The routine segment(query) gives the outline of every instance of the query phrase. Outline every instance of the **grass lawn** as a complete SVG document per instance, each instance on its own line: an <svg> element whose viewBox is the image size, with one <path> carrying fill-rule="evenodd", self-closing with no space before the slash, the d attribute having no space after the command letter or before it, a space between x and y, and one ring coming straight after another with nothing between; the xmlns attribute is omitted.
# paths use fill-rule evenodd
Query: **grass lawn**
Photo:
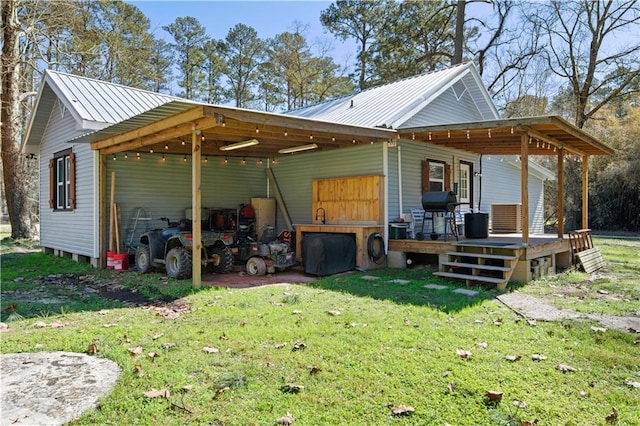
<svg viewBox="0 0 640 426"><path fill-rule="evenodd" d="M399 270L388 269L328 277L307 285L281 285L247 289L206 288L193 293L184 282L163 279L157 274L142 276L91 270L74 262L38 254L2 258L2 305L4 321L11 303L17 304L8 332L3 332L0 352L66 351L83 352L94 342L100 355L121 365L123 373L113 393L73 424L156 424L273 425L289 412L297 425L446 425L545 425L640 424L640 334L598 329L590 322L528 323L493 298L498 293L482 289L474 298L451 292L461 285L436 279L427 269ZM547 298L567 287L587 286L590 294L608 288L608 294L620 294L619 301L595 297L587 302L570 292L555 299L572 300L571 309L626 315L640 308L640 295L638 244L620 248L615 240L598 240L610 268L603 273L609 283L574 273L520 287L521 291ZM181 298L172 302L133 308L72 289L72 285L43 284L42 277L70 271L95 285L118 280L153 299ZM65 290L46 311L19 298L19 292L41 292L47 287ZM150 390L169 390L169 396L152 398L143 395ZM393 415L392 408L412 407L414 412ZM486 392L502 392L501 401L491 401ZM426 283L448 286L442 290L426 289ZM561 371L560 365L570 366L574 371Z"/></svg>

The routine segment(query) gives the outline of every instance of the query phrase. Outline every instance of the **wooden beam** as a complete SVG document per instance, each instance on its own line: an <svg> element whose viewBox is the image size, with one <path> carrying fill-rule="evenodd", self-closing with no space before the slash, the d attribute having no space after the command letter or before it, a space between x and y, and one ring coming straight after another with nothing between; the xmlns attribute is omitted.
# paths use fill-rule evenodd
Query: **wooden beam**
<svg viewBox="0 0 640 426"><path fill-rule="evenodd" d="M396 134L394 130L378 128L371 128L334 123L314 121L314 120L297 117L243 110L227 109L220 108L216 111L222 114L226 117L232 118L240 121L258 124L264 124L290 129L308 130L311 132L318 132L335 133L336 135L348 135L352 137L359 137L389 139L395 138Z"/></svg>
<svg viewBox="0 0 640 426"><path fill-rule="evenodd" d="M562 239L564 235L564 149L558 149L557 154L557 203L558 207L557 210L558 220L557 224L558 228L558 238Z"/></svg>
<svg viewBox="0 0 640 426"><path fill-rule="evenodd" d="M193 122L181 124L168 129L162 130L156 133L139 138L120 143L116 145L111 145L100 150L101 154L106 155L126 151L135 151L156 143L165 141L183 136L190 133L194 124L198 130L216 126L214 117L203 117Z"/></svg>
<svg viewBox="0 0 640 426"><path fill-rule="evenodd" d="M199 132L194 129L192 133L192 224L193 247L192 248L192 285L194 289L200 288L202 281L201 275L202 265L202 239L201 224L202 222L201 213L201 138Z"/></svg>
<svg viewBox="0 0 640 426"><path fill-rule="evenodd" d="M528 150L529 144L528 144L530 136L525 133L521 135L521 188L522 210L522 243L528 245L529 241L529 216L528 209L529 211L528 200L528 166L529 158Z"/></svg>
<svg viewBox="0 0 640 426"><path fill-rule="evenodd" d="M103 140L92 143L92 149L97 150L129 141L149 136L188 122L190 123L197 119L205 117L203 106L199 106L192 109L161 120L124 133L107 138ZM214 124L215 122L215 117L209 117Z"/></svg>
<svg viewBox="0 0 640 426"><path fill-rule="evenodd" d="M589 229L588 216L588 156L584 155L582 158L582 229Z"/></svg>
<svg viewBox="0 0 640 426"><path fill-rule="evenodd" d="M544 134L538 131L527 126L522 126L529 134L531 136L547 143L550 143L558 148L563 148L578 155L585 155L584 152L576 148L567 145L566 143L562 142L555 138Z"/></svg>

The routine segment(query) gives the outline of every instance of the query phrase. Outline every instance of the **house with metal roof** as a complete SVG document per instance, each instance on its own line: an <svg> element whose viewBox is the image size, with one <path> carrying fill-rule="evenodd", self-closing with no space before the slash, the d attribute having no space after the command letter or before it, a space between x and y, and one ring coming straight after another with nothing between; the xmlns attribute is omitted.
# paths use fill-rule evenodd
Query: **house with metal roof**
<svg viewBox="0 0 640 426"><path fill-rule="evenodd" d="M46 71L28 131L25 150L39 154L41 243L45 251L88 261L102 267L114 233L123 252L132 248L146 229L164 226L161 218L176 220L188 217L198 224L213 211L238 211L241 205L275 198L277 206L262 224L275 230L297 231L297 255L302 260L300 244L306 233L346 233L355 237L355 267L370 268L384 265L384 251L391 248L389 223L401 218L410 220L412 210L420 210L425 191L446 192L456 188L456 205L467 211L494 204L521 204L523 243L528 243L529 233L542 232L542 180L553 178L548 172L529 164L524 137L531 143L533 138L571 152L599 155L608 153L608 149L561 120L501 120L474 66L470 63L410 78L287 114L272 113L200 103L58 72ZM193 251L193 281L199 284L201 253ZM371 241L382 243L382 252L371 253ZM200 241L200 228L193 227L193 241ZM512 183L508 190L494 186L496 182ZM508 156L521 155L522 166ZM494 146L497 140L506 141L500 150ZM530 147L531 154L547 153ZM481 179L492 184L481 187ZM487 164L497 161L491 170Z"/></svg>

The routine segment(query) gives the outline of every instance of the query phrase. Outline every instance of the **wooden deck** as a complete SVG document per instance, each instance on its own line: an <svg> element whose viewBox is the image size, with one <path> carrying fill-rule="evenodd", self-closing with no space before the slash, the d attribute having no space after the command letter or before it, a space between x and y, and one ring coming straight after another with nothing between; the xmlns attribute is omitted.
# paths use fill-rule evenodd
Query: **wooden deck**
<svg viewBox="0 0 640 426"><path fill-rule="evenodd" d="M483 274L477 270L497 270L489 265L484 265L484 260L474 260L475 268L470 266L468 256L459 253L477 253L479 258L488 258L492 256L508 256L515 255L519 257L509 272L505 274L505 283L510 282L528 282L536 278L558 272L571 266L571 247L568 239L560 239L555 235L539 235L531 236L527 245L523 244L521 234L490 234L488 238L478 239L469 239L461 236L457 242L454 238L449 238L446 242L441 239L435 241L429 240L389 240L388 245L389 252L396 252L400 253L399 259L406 259L406 253L434 254L438 256L439 275L463 279L470 281L483 281L477 277ZM454 267L458 267L468 270L469 276L463 278L451 272ZM487 278L486 282L495 282ZM402 267L404 265L391 265Z"/></svg>

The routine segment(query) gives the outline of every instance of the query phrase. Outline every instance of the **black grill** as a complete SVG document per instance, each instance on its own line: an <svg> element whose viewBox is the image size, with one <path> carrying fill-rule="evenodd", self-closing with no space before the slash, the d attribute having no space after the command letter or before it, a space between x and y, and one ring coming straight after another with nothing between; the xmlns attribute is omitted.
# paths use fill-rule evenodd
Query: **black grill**
<svg viewBox="0 0 640 426"><path fill-rule="evenodd" d="M459 203L457 203L456 194L452 191L447 191L437 192L425 192L422 196L422 205L425 212L454 212Z"/></svg>

